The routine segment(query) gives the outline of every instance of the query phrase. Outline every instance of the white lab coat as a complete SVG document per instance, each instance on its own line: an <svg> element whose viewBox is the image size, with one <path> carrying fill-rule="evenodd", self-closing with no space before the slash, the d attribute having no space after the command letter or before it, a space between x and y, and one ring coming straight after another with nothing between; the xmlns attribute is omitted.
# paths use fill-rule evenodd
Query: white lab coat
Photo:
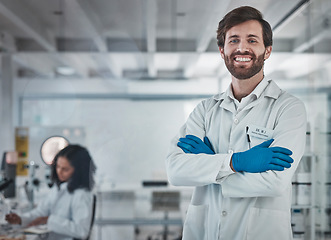
<svg viewBox="0 0 331 240"><path fill-rule="evenodd" d="M25 226L30 222L38 217L45 216L49 216L47 224L47 228L53 232L48 234L48 240L71 240L74 238L79 238L83 239L86 238L89 232L92 213L93 194L89 191L82 189L76 189L73 193L69 193L67 189L67 183L62 183L59 190L55 184L52 188L50 192L44 200L34 209L21 215L22 221L22 225Z"/></svg>
<svg viewBox="0 0 331 240"><path fill-rule="evenodd" d="M203 101L196 107L176 137L172 141L170 151L166 161L167 172L170 183L177 186L191 186L195 187L184 225L183 240L285 240L292 239L290 212L291 204L291 179L304 152L306 129L306 111L302 102L279 88L276 83L270 80L262 91L260 96L237 113L233 100L229 96L230 90ZM246 133L246 126L251 124L273 130L274 141L271 146L281 146L292 150L294 162L290 168L283 171L268 171L260 173L233 172L229 165L231 157L233 152L245 151L249 149ZM193 134L203 139L204 135L208 137L216 154L212 155L202 154L186 154L176 145L179 137L183 137L187 134ZM266 140L251 137L251 148Z"/></svg>

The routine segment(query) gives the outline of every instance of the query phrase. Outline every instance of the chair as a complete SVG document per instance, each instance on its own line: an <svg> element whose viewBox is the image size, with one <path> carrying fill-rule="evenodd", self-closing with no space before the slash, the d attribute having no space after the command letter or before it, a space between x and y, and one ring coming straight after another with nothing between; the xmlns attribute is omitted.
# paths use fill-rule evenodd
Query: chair
<svg viewBox="0 0 331 240"><path fill-rule="evenodd" d="M156 191L152 192L152 211L163 211L164 213L164 220L167 221L168 219L168 213L171 211L179 211L180 209L180 192L178 191ZM163 240L164 240L168 239L168 235L176 235L176 233L168 231L168 224L166 223L165 222L163 231L159 233L157 233L157 235L161 235ZM154 236L148 236L148 239L152 240L155 239L159 239L158 237L154 238L152 237Z"/></svg>
<svg viewBox="0 0 331 240"><path fill-rule="evenodd" d="M89 231L88 236L86 239L82 239L74 238L74 240L89 240L92 230L95 218L96 206L96 196L94 193L93 197L92 210L92 215L90 227Z"/></svg>

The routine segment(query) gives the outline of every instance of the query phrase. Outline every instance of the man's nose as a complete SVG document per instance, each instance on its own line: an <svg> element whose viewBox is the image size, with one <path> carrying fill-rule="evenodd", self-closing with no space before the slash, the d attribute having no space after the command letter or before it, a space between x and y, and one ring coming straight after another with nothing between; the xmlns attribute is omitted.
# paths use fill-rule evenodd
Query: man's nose
<svg viewBox="0 0 331 240"><path fill-rule="evenodd" d="M240 41L240 43L238 45L237 51L241 52L242 53L246 52L248 49L248 45L246 41Z"/></svg>

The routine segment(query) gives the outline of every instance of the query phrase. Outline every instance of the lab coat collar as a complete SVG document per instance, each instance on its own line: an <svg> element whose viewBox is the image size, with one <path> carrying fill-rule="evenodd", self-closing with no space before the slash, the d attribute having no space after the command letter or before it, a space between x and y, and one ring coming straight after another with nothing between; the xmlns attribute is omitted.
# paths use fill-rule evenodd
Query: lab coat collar
<svg viewBox="0 0 331 240"><path fill-rule="evenodd" d="M265 88L263 85L261 93L258 88L257 90L259 90L254 94L258 97L256 98L263 97L268 97L276 99L279 97L282 91L278 86L273 80L267 80L267 85ZM235 107L233 101L230 97L231 91L231 84L230 84L226 91L222 93L213 96L213 98L217 101L223 101L220 103L220 107L224 107L223 108L232 112L236 112ZM252 106L253 106L258 102L254 101L253 104L248 104ZM264 81L266 80L261 80Z"/></svg>
<svg viewBox="0 0 331 240"><path fill-rule="evenodd" d="M221 101L220 106L221 107L231 112L235 112L236 111L235 104L231 98L230 96L231 94L231 83L230 85L226 91L222 93L215 96L214 97L215 100L220 101Z"/></svg>
<svg viewBox="0 0 331 240"><path fill-rule="evenodd" d="M276 83L272 80L268 80L269 83L264 92L264 96L276 99L281 95L282 91Z"/></svg>
<svg viewBox="0 0 331 240"><path fill-rule="evenodd" d="M282 91L276 83L272 80L267 80L268 84L265 88L264 95L264 96L273 98L277 99L278 98ZM214 95L213 98L217 101L224 100L229 97L231 89L231 84L230 84L226 91L219 94ZM260 95L263 95L263 91L262 94ZM257 97L259 97L258 95Z"/></svg>
<svg viewBox="0 0 331 240"><path fill-rule="evenodd" d="M59 189L60 191L63 190L67 189L68 183L69 182L64 182L60 184Z"/></svg>

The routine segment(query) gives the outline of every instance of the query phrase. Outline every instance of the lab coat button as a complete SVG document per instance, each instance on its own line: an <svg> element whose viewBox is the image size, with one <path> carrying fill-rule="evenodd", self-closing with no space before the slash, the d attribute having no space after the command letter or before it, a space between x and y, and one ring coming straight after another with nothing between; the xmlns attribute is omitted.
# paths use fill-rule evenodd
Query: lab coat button
<svg viewBox="0 0 331 240"><path fill-rule="evenodd" d="M236 117L236 119L234 119L234 123L237 124L239 123L239 121Z"/></svg>
<svg viewBox="0 0 331 240"><path fill-rule="evenodd" d="M227 212L226 211L222 211L222 216L225 216L223 217L227 216Z"/></svg>
<svg viewBox="0 0 331 240"><path fill-rule="evenodd" d="M228 151L229 154L232 154L233 152L232 148L231 150L230 148Z"/></svg>

